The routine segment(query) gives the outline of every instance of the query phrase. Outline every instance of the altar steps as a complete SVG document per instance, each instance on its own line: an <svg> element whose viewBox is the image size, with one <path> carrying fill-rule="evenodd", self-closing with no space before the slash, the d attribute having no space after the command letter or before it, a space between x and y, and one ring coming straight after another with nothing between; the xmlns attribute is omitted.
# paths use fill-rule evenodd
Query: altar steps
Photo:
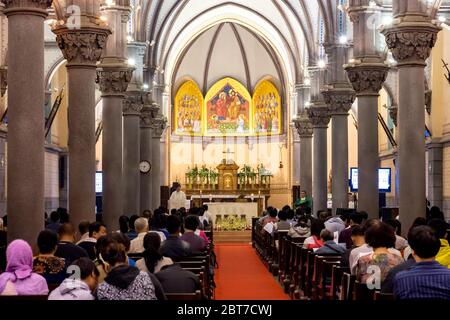
<svg viewBox="0 0 450 320"><path fill-rule="evenodd" d="M251 230L246 230L244 231L214 231L214 243L220 244L223 243L247 243L247 244L251 242Z"/></svg>

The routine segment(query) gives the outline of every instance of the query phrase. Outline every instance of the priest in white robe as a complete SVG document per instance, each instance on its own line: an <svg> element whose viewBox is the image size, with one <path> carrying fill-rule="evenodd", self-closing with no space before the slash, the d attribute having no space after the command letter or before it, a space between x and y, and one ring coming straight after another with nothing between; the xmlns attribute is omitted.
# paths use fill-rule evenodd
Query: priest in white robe
<svg viewBox="0 0 450 320"><path fill-rule="evenodd" d="M186 194L182 191L181 190L181 186L179 183L176 187L176 189L171 195L171 196L169 200L169 204L170 210L175 209L185 208L186 206L186 199L187 201Z"/></svg>

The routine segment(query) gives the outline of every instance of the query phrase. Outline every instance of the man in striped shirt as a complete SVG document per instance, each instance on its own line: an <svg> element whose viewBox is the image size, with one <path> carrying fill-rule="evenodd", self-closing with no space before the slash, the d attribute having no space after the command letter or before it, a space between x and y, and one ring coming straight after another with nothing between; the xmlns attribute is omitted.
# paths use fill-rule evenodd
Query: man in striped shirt
<svg viewBox="0 0 450 320"><path fill-rule="evenodd" d="M440 241L434 230L427 226L419 226L414 228L409 232L408 241L413 252L413 256L417 263L408 269L397 274L394 281L394 293L397 299L405 300L418 299L429 299L450 300L450 269L444 267L437 262L435 258L440 248Z"/></svg>

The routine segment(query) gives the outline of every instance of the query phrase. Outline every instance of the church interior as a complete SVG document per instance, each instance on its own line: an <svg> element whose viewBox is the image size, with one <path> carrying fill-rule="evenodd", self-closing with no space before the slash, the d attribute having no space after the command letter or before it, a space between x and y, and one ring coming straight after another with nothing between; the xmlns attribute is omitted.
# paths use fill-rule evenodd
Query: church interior
<svg viewBox="0 0 450 320"><path fill-rule="evenodd" d="M450 300L450 107L450 0L1 0L0 13L0 302L5 299L84 300L391 300L429 297ZM412 273L434 284L437 272L446 279L445 290L426 291L410 279ZM67 294L68 269L74 266L82 272L78 287ZM367 270L375 266L381 269L376 289ZM129 283L118 287L116 283L123 273L129 274ZM15 276L18 263L28 273L20 279Z"/></svg>

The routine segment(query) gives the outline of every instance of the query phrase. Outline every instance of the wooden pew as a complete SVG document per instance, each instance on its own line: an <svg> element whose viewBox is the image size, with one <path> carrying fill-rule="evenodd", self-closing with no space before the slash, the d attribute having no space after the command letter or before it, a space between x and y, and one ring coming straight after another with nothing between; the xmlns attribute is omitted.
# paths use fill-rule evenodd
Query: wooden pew
<svg viewBox="0 0 450 320"><path fill-rule="evenodd" d="M361 283L360 281L356 280L355 280L352 293L352 297L354 301L373 301L375 297L375 290L373 289L369 289L366 283Z"/></svg>
<svg viewBox="0 0 450 320"><path fill-rule="evenodd" d="M342 284L342 277L344 273L346 273L350 274L350 268L346 268L342 267L339 265L333 265L332 270L330 289L329 295L332 300L339 300L342 288L341 286Z"/></svg>
<svg viewBox="0 0 450 320"><path fill-rule="evenodd" d="M353 297L352 294L355 281L355 276L350 274L351 273L344 272L341 279L341 295L340 300L352 300Z"/></svg>
<svg viewBox="0 0 450 320"><path fill-rule="evenodd" d="M202 296L200 290L198 290L194 293L166 293L166 296L168 300L181 301L194 301L201 300Z"/></svg>
<svg viewBox="0 0 450 320"><path fill-rule="evenodd" d="M395 298L394 294L388 293L381 293L381 292L377 290L374 294L374 300L377 301L394 301L395 299Z"/></svg>

